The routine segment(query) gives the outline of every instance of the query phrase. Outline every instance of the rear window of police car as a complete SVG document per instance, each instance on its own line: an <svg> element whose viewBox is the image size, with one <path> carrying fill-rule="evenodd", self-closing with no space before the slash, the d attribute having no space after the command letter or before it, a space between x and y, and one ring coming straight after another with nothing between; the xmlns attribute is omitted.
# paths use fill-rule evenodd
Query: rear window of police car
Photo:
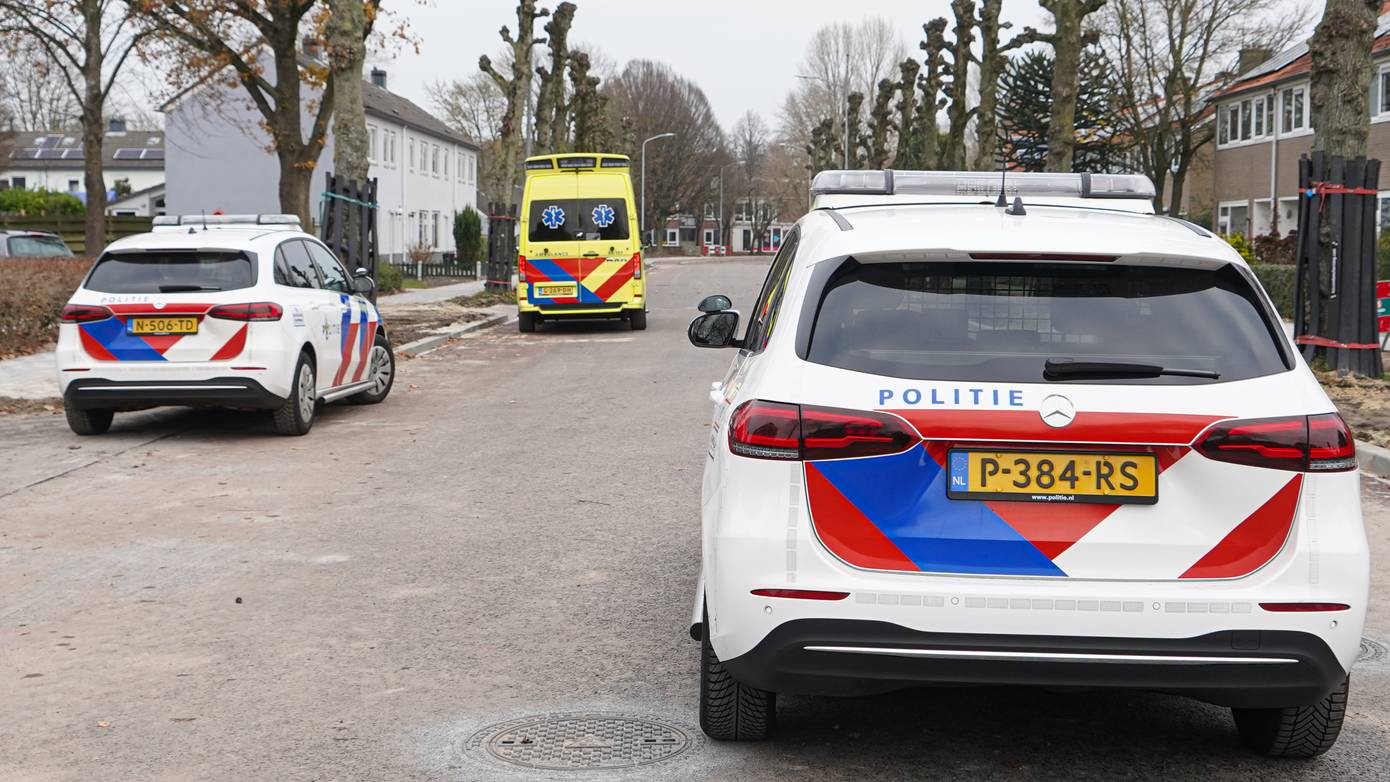
<svg viewBox="0 0 1390 782"><path fill-rule="evenodd" d="M237 252L188 251L184 252L138 252L105 254L97 262L84 286L89 290L110 293L173 293L232 290L250 287L256 282L255 263L247 255Z"/></svg>
<svg viewBox="0 0 1390 782"><path fill-rule="evenodd" d="M1048 358L1145 363L1164 367L1216 371L1223 382L1280 373L1288 368L1265 309L1246 280L1230 265L1215 271L1123 265L1027 263L859 263L850 258L828 279L820 300L807 355L810 362L891 377L955 381L1040 382ZM1132 384L1189 384L1214 382L1207 378L1167 376L1084 381Z"/></svg>

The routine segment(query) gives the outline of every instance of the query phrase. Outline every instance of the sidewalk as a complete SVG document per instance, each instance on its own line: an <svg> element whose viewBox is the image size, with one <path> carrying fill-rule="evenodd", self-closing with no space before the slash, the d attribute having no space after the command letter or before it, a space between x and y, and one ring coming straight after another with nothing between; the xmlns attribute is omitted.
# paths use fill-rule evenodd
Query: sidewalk
<svg viewBox="0 0 1390 782"><path fill-rule="evenodd" d="M56 355L52 350L26 356L0 361L0 397L7 397L25 399L45 399L59 396L58 389Z"/></svg>
<svg viewBox="0 0 1390 782"><path fill-rule="evenodd" d="M381 295L378 302L382 305L395 305L402 304L407 305L435 303L459 297L475 295L483 290L484 282L479 280L446 285L432 288L412 289L398 293Z"/></svg>

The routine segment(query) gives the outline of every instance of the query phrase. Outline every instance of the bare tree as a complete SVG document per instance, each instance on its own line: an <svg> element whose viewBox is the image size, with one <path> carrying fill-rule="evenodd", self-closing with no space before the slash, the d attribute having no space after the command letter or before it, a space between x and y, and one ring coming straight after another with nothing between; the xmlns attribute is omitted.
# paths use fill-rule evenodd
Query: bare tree
<svg viewBox="0 0 1390 782"><path fill-rule="evenodd" d="M1156 208L1175 215L1181 211L1187 175L1200 150L1213 140L1217 123L1205 121L1206 97L1234 76L1227 68L1240 49L1251 46L1273 50L1284 49L1307 24L1306 12L1301 9L1281 13L1279 0L1112 0L1100 17L1102 38L1118 98L1115 118L1123 134L1129 138L1131 154L1137 165L1156 185ZM1171 173L1171 191L1165 187Z"/></svg>
<svg viewBox="0 0 1390 782"><path fill-rule="evenodd" d="M953 40L949 50L950 60L944 73L950 77L947 91L949 128L941 158L941 167L950 170L960 170L965 168L966 150L965 146L967 126L975 111L969 104L969 76L970 64L975 58L971 49L974 40L975 16L975 0L953 0L951 6L954 16Z"/></svg>
<svg viewBox="0 0 1390 782"><path fill-rule="evenodd" d="M369 149L362 85L366 43L380 8L380 0L328 0L329 12L325 40L330 70L336 87L333 94L334 166L336 175L365 183L369 175Z"/></svg>
<svg viewBox="0 0 1390 782"><path fill-rule="evenodd" d="M601 80L598 76L591 75L591 62L589 54L583 51L573 51L569 58L569 74L572 96L567 105L567 112L573 119L574 128L572 148L578 151L604 151L615 141L615 129L608 114L608 97L599 91Z"/></svg>
<svg viewBox="0 0 1390 782"><path fill-rule="evenodd" d="M779 134L784 142L800 148L810 143L811 132L824 117L830 116L836 129L843 129L849 93L874 94L881 79L897 77L898 64L906 55L906 50L893 24L884 18L869 17L856 24L836 23L820 28L808 44L806 54L796 73L802 77L784 101L781 113Z"/></svg>
<svg viewBox="0 0 1390 782"><path fill-rule="evenodd" d="M501 177L499 192L493 196L506 203L515 203L521 160L522 145L526 131L522 126L527 103L531 94L532 82L532 50L535 45L545 43L545 39L534 37L534 27L536 19L548 16L548 9L537 9L536 0L520 0L517 7L517 32L514 37L506 25L499 29L502 40L512 48L510 79L498 72L487 55L480 56L479 69L490 76L503 93L507 109L502 121L499 133L498 164Z"/></svg>
<svg viewBox="0 0 1390 782"><path fill-rule="evenodd" d="M769 130L756 112L750 109L736 123L729 134L740 186L738 190L743 201L748 205L745 213L749 219L749 225L754 247L761 247L770 225L775 216L773 210L775 182L768 177L768 165L770 153Z"/></svg>
<svg viewBox="0 0 1390 782"><path fill-rule="evenodd" d="M896 83L889 79L881 79L878 84L873 107L870 112L868 138L864 152L866 168L873 169L880 169L887 166L890 153L890 133L893 124L892 99L896 89Z"/></svg>
<svg viewBox="0 0 1390 782"><path fill-rule="evenodd" d="M898 84L899 99L896 105L899 117L897 128L898 145L893 167L903 169L915 169L923 166L921 146L914 142L916 138L914 126L918 118L917 98L918 76L922 65L914 58L908 58L899 63L900 77ZM931 132L930 137L934 140L935 134Z"/></svg>
<svg viewBox="0 0 1390 782"><path fill-rule="evenodd" d="M1098 41L1098 32L1084 30L1086 18L1100 9L1107 0L1039 0L1039 4L1053 16L1054 32L1044 34L1030 28L1026 30L1035 40L1047 43L1054 49L1054 69L1052 87L1052 113L1049 124L1047 170L1055 172L1072 172L1075 140L1075 114L1077 98L1077 86L1082 50Z"/></svg>
<svg viewBox="0 0 1390 782"><path fill-rule="evenodd" d="M1348 158L1365 156L1369 129L1369 109L1366 85L1371 73L1371 51L1380 2L1376 0L1327 0L1323 16L1309 44L1312 57L1311 86L1310 91L1312 124L1315 130L1313 149Z"/></svg>
<svg viewBox="0 0 1390 782"><path fill-rule="evenodd" d="M607 97L612 115L626 119L618 149L637 161L642 140L661 133L672 132L676 137L647 146L646 177L647 208L641 224L648 228L654 227L653 218L662 218L680 211L694 211L710 199L714 172L721 161L728 159L722 131L703 91L692 82L678 75L668 65L646 60L629 61L620 75L606 81L603 92Z"/></svg>
<svg viewBox="0 0 1390 782"><path fill-rule="evenodd" d="M4 107L13 130L31 132L59 132L80 130L79 102L64 80L62 63L50 59L44 49L30 36L13 35L0 45L0 52L9 60L9 67L0 68L0 107Z"/></svg>
<svg viewBox="0 0 1390 782"><path fill-rule="evenodd" d="M976 61L979 66L978 106L976 114L976 149L970 166L972 170L992 170L996 163L998 124L997 113L999 81L1009 63L1008 52L1034 41L1033 34L1027 33L1016 36L1006 43L1001 42L1000 33L1011 28L1011 23L999 21L1003 0L982 0L976 23L981 41L980 54Z"/></svg>
<svg viewBox="0 0 1390 782"><path fill-rule="evenodd" d="M502 124L507 108L504 96L490 77L482 73L475 74L447 82L437 81L426 89L435 110L449 125L476 143L483 144L495 141L500 137Z"/></svg>
<svg viewBox="0 0 1390 782"><path fill-rule="evenodd" d="M546 152L556 153L564 151L567 145L569 126L565 81L565 73L569 60L568 36L577 6L571 2L561 2L556 8L550 20L545 26L550 54L550 65L538 67L536 71L539 78L539 92L535 115L535 132L537 141Z"/></svg>
<svg viewBox="0 0 1390 782"><path fill-rule="evenodd" d="M82 131L86 199L85 240L87 254L99 253L105 246L105 212L107 203L102 150L107 102L115 81L147 35L135 24L127 8L114 0L0 0L0 40L8 44L22 40L39 48L61 78L61 85L71 96L77 107Z"/></svg>

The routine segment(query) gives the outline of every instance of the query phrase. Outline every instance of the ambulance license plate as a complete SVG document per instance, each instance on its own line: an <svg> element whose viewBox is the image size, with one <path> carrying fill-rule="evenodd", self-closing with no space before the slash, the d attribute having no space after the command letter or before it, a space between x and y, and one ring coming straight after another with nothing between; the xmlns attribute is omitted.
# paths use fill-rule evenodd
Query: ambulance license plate
<svg viewBox="0 0 1390 782"><path fill-rule="evenodd" d="M133 335L157 335L196 334L198 329L198 319L194 317L141 317L130 319L128 323L129 333Z"/></svg>
<svg viewBox="0 0 1390 782"><path fill-rule="evenodd" d="M574 298L577 294L577 288L574 283L552 284L543 284L537 283L534 287L536 296L540 298Z"/></svg>
<svg viewBox="0 0 1390 782"><path fill-rule="evenodd" d="M1024 501L1029 502L1126 504L1154 504L1157 500L1157 460L1153 454L1130 453L951 450L948 457L948 496L955 499Z"/></svg>

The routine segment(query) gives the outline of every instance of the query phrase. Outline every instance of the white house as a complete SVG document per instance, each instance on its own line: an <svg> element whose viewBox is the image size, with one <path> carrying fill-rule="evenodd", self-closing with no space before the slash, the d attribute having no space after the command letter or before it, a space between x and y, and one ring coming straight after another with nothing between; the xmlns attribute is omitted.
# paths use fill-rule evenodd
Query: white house
<svg viewBox="0 0 1390 782"><path fill-rule="evenodd" d="M452 230L454 215L468 206L477 207L478 147L414 103L386 89L386 72L375 68L363 88L369 140L370 176L378 180L378 250L384 260L403 261L412 247L422 246L435 255L455 251ZM225 86L224 80L207 80L166 103L167 169L166 203L169 214L279 212L278 163L258 112L240 89ZM315 170L310 195L312 208L320 211L327 173L333 170L334 139L331 129ZM308 103L316 104L319 94L305 88L304 128L311 125Z"/></svg>
<svg viewBox="0 0 1390 782"><path fill-rule="evenodd" d="M0 161L0 187L34 190L40 189L69 193L85 199L84 154L80 133L60 132L16 132L9 157ZM116 192L138 192L161 186L165 180L165 151L164 134L160 131L129 131L121 120L111 120L103 140L104 177L108 194L113 197Z"/></svg>

